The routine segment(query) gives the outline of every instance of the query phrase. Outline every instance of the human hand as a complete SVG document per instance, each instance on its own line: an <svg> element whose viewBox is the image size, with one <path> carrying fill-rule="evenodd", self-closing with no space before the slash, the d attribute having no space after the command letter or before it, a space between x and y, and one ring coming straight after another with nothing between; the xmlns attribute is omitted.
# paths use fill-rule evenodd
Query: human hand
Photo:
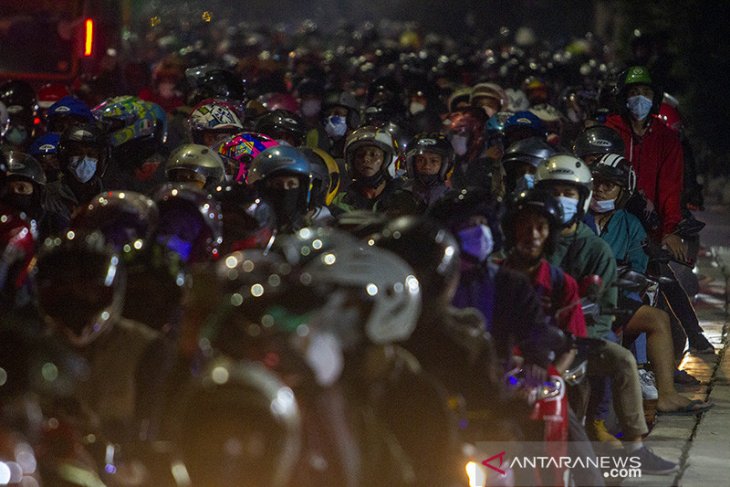
<svg viewBox="0 0 730 487"><path fill-rule="evenodd" d="M662 243L671 253L677 261L687 262L687 250L685 245L681 238L675 234L668 234L662 239Z"/></svg>

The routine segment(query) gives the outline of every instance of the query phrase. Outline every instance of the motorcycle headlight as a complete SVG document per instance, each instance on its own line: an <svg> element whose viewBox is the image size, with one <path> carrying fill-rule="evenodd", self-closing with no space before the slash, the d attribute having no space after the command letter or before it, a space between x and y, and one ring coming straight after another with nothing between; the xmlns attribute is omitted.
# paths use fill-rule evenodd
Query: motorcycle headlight
<svg viewBox="0 0 730 487"><path fill-rule="evenodd" d="M564 380L570 385L576 385L582 382L587 373L587 361L583 360L578 365L565 371L563 375Z"/></svg>

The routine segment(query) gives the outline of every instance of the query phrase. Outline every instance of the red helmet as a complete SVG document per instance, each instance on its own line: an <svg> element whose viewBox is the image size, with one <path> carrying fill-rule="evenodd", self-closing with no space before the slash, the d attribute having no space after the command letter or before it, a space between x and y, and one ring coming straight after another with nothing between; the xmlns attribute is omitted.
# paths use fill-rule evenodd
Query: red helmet
<svg viewBox="0 0 730 487"><path fill-rule="evenodd" d="M658 115L657 116L667 127L678 133L682 131L683 125L681 116L676 106L669 103L666 100L661 103Z"/></svg>

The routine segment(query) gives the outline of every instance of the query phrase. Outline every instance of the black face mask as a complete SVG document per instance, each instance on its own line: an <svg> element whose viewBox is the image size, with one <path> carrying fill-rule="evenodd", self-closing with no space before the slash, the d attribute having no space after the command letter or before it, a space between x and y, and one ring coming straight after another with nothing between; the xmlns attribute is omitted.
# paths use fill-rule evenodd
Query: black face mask
<svg viewBox="0 0 730 487"><path fill-rule="evenodd" d="M429 175L423 174L417 174L416 177L420 182L426 186L435 186L439 183L440 179L440 174L433 174Z"/></svg>
<svg viewBox="0 0 730 487"><path fill-rule="evenodd" d="M377 188L384 179L384 175L382 170L372 176L366 177L358 175L353 184L358 187L371 188Z"/></svg>
<svg viewBox="0 0 730 487"><path fill-rule="evenodd" d="M299 206L300 188L294 188L292 189L267 189L267 194L269 201L273 207L277 220L280 226L295 222L300 216Z"/></svg>

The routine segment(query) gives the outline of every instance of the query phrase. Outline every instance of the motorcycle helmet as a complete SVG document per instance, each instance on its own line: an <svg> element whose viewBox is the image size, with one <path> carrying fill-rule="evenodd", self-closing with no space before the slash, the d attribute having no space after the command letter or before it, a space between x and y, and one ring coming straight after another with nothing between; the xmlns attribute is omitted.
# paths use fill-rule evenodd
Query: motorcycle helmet
<svg viewBox="0 0 730 487"><path fill-rule="evenodd" d="M192 139L194 143L208 146L212 146L223 138L237 133L243 131L243 126L232 105L224 101L211 99L207 99L200 102L192 111L188 119Z"/></svg>
<svg viewBox="0 0 730 487"><path fill-rule="evenodd" d="M176 149L167 159L165 170L169 181L182 183L191 182L210 192L225 182L225 168L222 160L216 151L204 145L194 144L184 144Z"/></svg>
<svg viewBox="0 0 730 487"><path fill-rule="evenodd" d="M505 240L505 249L508 251L514 247L515 239L515 227L518 216L524 212L530 211L535 212L545 217L548 221L550 231L550 235L545 245L544 252L549 255L554 252L557 246L563 224L562 221L562 207L557 199L550 193L544 190L532 189L519 194L512 200L508 206L507 211L503 219L502 224Z"/></svg>
<svg viewBox="0 0 730 487"><path fill-rule="evenodd" d="M222 241L222 219L218 202L213 199L211 195L189 184L181 183L168 183L163 185L153 194L152 199L157 205L159 212L159 223L154 237L156 241L179 255L183 263L195 263L213 261L220 257L218 248Z"/></svg>
<svg viewBox="0 0 730 487"><path fill-rule="evenodd" d="M438 174L439 180L444 181L446 180L447 175L453 166L454 160L454 153L451 144L444 134L438 133L422 133L415 136L409 145L407 149L405 158L407 175L411 178L416 178L417 176L415 165L416 156L429 152L437 154L441 157L441 165Z"/></svg>
<svg viewBox="0 0 730 487"><path fill-rule="evenodd" d="M295 475L295 468L300 457L302 427L299 409L292 390L281 382L275 374L258 365L220 357L208 364L201 376L188 386L180 400L181 406L176 423L182 425L175 435L189 479L197 486L239 485L243 481L251 487L282 487L290 484Z"/></svg>
<svg viewBox="0 0 730 487"><path fill-rule="evenodd" d="M248 174L252 160L262 152L268 148L275 147L279 145L277 141L266 135L253 132L242 132L229 137L219 142L214 148L222 158L227 169L226 173L236 181L246 183L248 180Z"/></svg>
<svg viewBox="0 0 730 487"><path fill-rule="evenodd" d="M624 206L636 189L637 179L636 175L629 161L621 155L617 154L604 154L591 168L591 172L595 181L606 180L613 182L621 187L622 191L616 202L616 207L621 208Z"/></svg>
<svg viewBox="0 0 730 487"><path fill-rule="evenodd" d="M1 181L0 198L7 204L31 217L35 217L40 211L43 199L43 195L47 181L45 173L39 162L33 156L17 151L10 151L5 154L7 162L7 170L4 177ZM32 193L28 193L27 183L32 184Z"/></svg>
<svg viewBox="0 0 730 487"><path fill-rule="evenodd" d="M46 116L48 123L48 132L54 132L61 133L67 129L70 125L92 123L94 120L94 116L90 108L84 102L77 98L69 95L63 97L49 107Z"/></svg>
<svg viewBox="0 0 730 487"><path fill-rule="evenodd" d="M73 157L90 157L96 160L96 167L91 175L89 179L85 178L89 174L81 175L80 183L84 178L87 182L90 178L100 178L106 170L108 151L107 139L100 129L94 124L85 124L81 125L73 125L67 128L60 136L58 147L58 158L61 171L75 177Z"/></svg>
<svg viewBox="0 0 730 487"><path fill-rule="evenodd" d="M118 252L135 250L139 250L148 244L149 240L156 229L159 216L157 207L153 200L142 194L131 191L108 191L100 194L93 198L88 204L84 205L71 221L71 229L77 231L99 231L110 245L114 247Z"/></svg>
<svg viewBox="0 0 730 487"><path fill-rule="evenodd" d="M539 164L536 173L536 181L535 188L550 189L552 185L559 184L568 184L574 186L578 191L580 196L576 215L565 225L569 225L578 220L588 211L592 194L593 184L591 171L583 161L571 155L563 154L556 154Z"/></svg>
<svg viewBox="0 0 730 487"><path fill-rule="evenodd" d="M614 130L608 127L601 125L596 125L587 128L577 136L573 148L573 153L578 157L582 159L592 156L612 153L613 154L625 154L625 148L623 140L619 134Z"/></svg>
<svg viewBox="0 0 730 487"><path fill-rule="evenodd" d="M277 109L261 116L256 122L255 126L255 130L272 138L280 142L282 141L292 146L297 147L303 145L306 134L306 129L303 121L299 115L285 110Z"/></svg>
<svg viewBox="0 0 730 487"><path fill-rule="evenodd" d="M254 187L246 185L233 184L218 188L213 194L214 198L220 203L222 218L222 233L221 254L225 255L234 251L254 248L267 249L271 246L277 228L274 210L260 195Z"/></svg>
<svg viewBox="0 0 730 487"><path fill-rule="evenodd" d="M365 126L357 129L348 135L345 144L344 151L345 161L351 177L355 180L358 176L354 171L354 166L355 154L360 147L369 146L375 146L384 152L383 163L380 169L380 174L385 177L391 179L396 176L396 168L398 167L401 157L397 143L389 131L373 126Z"/></svg>
<svg viewBox="0 0 730 487"><path fill-rule="evenodd" d="M339 190L340 184L340 171L337 162L333 159L331 155L319 148L303 148L302 151L309 161L312 175L312 197L310 203L310 208L315 208L328 205L333 201Z"/></svg>
<svg viewBox="0 0 730 487"><path fill-rule="evenodd" d="M35 278L40 314L48 325L52 327L72 345L79 348L87 346L110 328L120 316L126 284L126 275L118 254L107 244L100 233L78 234L71 230L61 238L48 238L39 252Z"/></svg>

